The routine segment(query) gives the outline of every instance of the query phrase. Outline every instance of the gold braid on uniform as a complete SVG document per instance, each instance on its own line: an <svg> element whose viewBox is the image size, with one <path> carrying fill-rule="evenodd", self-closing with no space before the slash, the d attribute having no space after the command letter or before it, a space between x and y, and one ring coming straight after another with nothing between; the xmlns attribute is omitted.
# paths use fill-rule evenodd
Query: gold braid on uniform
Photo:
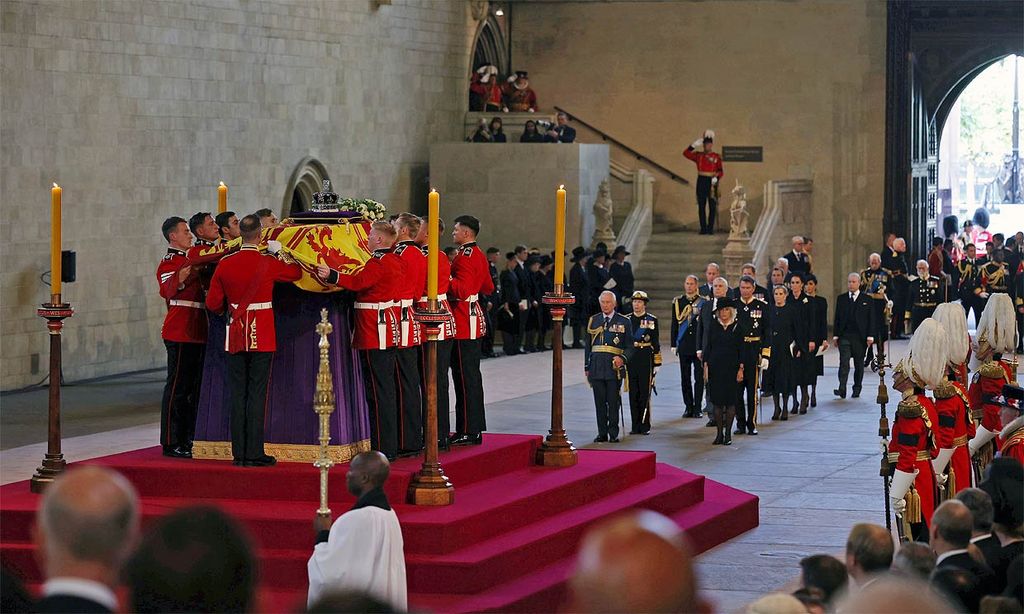
<svg viewBox="0 0 1024 614"><path fill-rule="evenodd" d="M1005 370L1001 367L997 361L989 359L977 368L977 373L984 377L995 379L1001 378L1005 380L1009 383Z"/></svg>

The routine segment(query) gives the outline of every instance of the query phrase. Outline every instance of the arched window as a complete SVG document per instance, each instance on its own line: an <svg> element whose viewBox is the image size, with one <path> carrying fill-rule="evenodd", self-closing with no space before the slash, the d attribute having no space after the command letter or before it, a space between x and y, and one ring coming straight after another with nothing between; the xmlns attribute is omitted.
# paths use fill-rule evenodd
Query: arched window
<svg viewBox="0 0 1024 614"><path fill-rule="evenodd" d="M497 67L501 75L509 74L507 47L504 35L497 17L489 12L487 18L481 22L476 36L472 69L476 69L483 65L493 65Z"/></svg>
<svg viewBox="0 0 1024 614"><path fill-rule="evenodd" d="M297 164L289 179L284 195L281 211L282 217L286 217L309 210L310 205L314 193L320 191L324 180L329 180L330 178L324 165L317 159L310 157L305 157Z"/></svg>

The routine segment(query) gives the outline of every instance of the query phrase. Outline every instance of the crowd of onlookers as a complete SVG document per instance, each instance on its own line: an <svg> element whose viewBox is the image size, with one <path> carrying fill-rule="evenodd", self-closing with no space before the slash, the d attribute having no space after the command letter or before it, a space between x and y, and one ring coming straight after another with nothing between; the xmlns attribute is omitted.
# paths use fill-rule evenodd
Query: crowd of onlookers
<svg viewBox="0 0 1024 614"><path fill-rule="evenodd" d="M35 540L45 579L40 600L32 599L16 577L3 571L3 612L120 611L117 593L123 586L127 612L252 611L256 608L257 561L247 532L229 515L210 507L184 508L165 516L141 533L139 501L133 486L119 474L99 466L70 470L48 489L38 510ZM761 597L748 605L745 611L760 614L847 612L1019 612L1024 601L1024 468L1013 458L996 459L979 488L966 489L936 508L925 542L896 543L890 530L875 524L856 524L850 532L842 559L826 553L809 556L799 561L799 586ZM633 511L607 519L591 528L581 541L575 566L569 579L566 612L711 612L714 607L703 592L684 533L673 521L652 511ZM328 561L333 547L341 563L364 572L316 575L317 591L307 611L402 611L407 596L398 525L378 538L363 541L359 552L348 552L339 545L354 543L343 534L370 526L351 519L371 507L386 518L394 517L383 490L388 474L387 462L378 452L361 453L348 490L359 499L355 507L335 520L315 523L319 533L312 560ZM379 577L388 571L402 583L397 587ZM388 564L379 568L372 562L388 558Z"/></svg>
<svg viewBox="0 0 1024 614"><path fill-rule="evenodd" d="M569 119L566 113L560 111L556 116L555 124L544 120L527 120L524 125L524 129L518 140L522 143L571 143L575 141L576 135L575 129L568 124ZM488 122L485 118L481 118L473 135L467 137L467 141L478 143L503 143L508 142L508 138L503 129L503 122L501 117L495 116Z"/></svg>

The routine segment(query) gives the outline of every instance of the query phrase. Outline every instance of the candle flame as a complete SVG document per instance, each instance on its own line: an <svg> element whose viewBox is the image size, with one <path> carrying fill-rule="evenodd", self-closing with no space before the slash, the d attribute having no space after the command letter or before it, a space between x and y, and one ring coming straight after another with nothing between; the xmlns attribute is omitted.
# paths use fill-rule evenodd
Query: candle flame
<svg viewBox="0 0 1024 614"><path fill-rule="evenodd" d="M55 181L53 184L53 188L59 188L59 186Z"/></svg>
<svg viewBox="0 0 1024 614"><path fill-rule="evenodd" d="M564 185L560 185L559 188L559 190L564 190Z"/></svg>
<svg viewBox="0 0 1024 614"><path fill-rule="evenodd" d="M220 181L219 184L220 187L225 187L225 185L223 181Z"/></svg>
<svg viewBox="0 0 1024 614"><path fill-rule="evenodd" d="M430 189L430 193L435 193L437 192L436 188L431 187L433 188Z"/></svg>

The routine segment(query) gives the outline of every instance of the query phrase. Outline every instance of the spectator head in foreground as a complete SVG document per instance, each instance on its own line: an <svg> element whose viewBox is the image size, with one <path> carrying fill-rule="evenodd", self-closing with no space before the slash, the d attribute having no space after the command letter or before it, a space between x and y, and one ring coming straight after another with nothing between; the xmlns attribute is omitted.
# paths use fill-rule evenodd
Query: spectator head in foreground
<svg viewBox="0 0 1024 614"><path fill-rule="evenodd" d="M880 577L861 590L853 592L839 604L836 611L842 614L859 614L863 613L882 614L904 614L909 613L952 614L956 611L949 601L931 591L926 583L908 578L898 578Z"/></svg>
<svg viewBox="0 0 1024 614"><path fill-rule="evenodd" d="M117 603L112 590L118 583L121 568L137 541L139 532L138 498L135 489L123 476L109 469L94 465L72 469L58 477L46 490L37 513L33 534L39 565L47 581L42 590L44 597L39 606L40 611L50 611L43 604L72 595L74 599L82 598L111 610L117 609ZM69 590L61 583L72 579L80 586L88 583L89 591ZM77 607L65 601L59 601L71 610Z"/></svg>
<svg viewBox="0 0 1024 614"><path fill-rule="evenodd" d="M238 523L214 507L192 507L175 512L161 519L145 534L139 547L126 568L125 581L129 589L129 611L144 613L154 612L244 612L253 610L256 581L256 564L250 543Z"/></svg>
<svg viewBox="0 0 1024 614"><path fill-rule="evenodd" d="M936 555L929 545L921 542L908 542L901 545L893 560L892 567L893 572L899 576L913 578L926 582L936 565Z"/></svg>
<svg viewBox="0 0 1024 614"><path fill-rule="evenodd" d="M771 593L760 598L748 605L745 611L748 614L806 614L808 611L804 604L797 598L792 595L784 593Z"/></svg>
<svg viewBox="0 0 1024 614"><path fill-rule="evenodd" d="M886 529L878 525L866 523L861 523L854 526L849 535L846 546L846 565L849 575L857 585L862 586L877 574L887 571L891 565L894 552L894 548L892 538Z"/></svg>
<svg viewBox="0 0 1024 614"><path fill-rule="evenodd" d="M820 589L826 602L831 602L837 595L845 590L848 582L848 576L845 565L833 556L822 554L806 557L800 561L802 586Z"/></svg>
<svg viewBox="0 0 1024 614"><path fill-rule="evenodd" d="M634 511L603 522L588 532L581 543L575 569L569 581L570 603L567 611L592 613L602 612L710 612L709 606L700 598L691 554L679 527L669 519L653 511Z"/></svg>

